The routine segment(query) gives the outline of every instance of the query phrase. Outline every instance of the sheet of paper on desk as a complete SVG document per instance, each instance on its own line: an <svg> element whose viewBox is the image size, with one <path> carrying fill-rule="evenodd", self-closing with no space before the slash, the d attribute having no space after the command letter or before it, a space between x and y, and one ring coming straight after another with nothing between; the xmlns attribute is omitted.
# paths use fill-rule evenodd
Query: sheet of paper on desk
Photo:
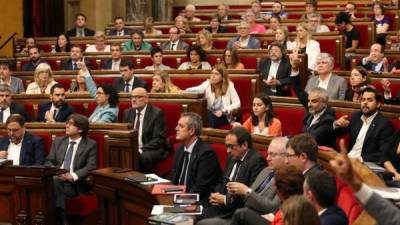
<svg viewBox="0 0 400 225"><path fill-rule="evenodd" d="M396 200L400 200L400 188L384 187L371 187L373 191L382 197L388 199Z"/></svg>
<svg viewBox="0 0 400 225"><path fill-rule="evenodd" d="M158 176L159 175L153 174L145 174L146 177L149 177L154 179L154 181L143 182L140 184L148 185L159 184L166 183L170 183L171 181Z"/></svg>
<svg viewBox="0 0 400 225"><path fill-rule="evenodd" d="M171 205L154 205L152 211L151 210L151 215L158 215L163 213L164 212L164 208L167 207L174 207ZM192 213L178 213L176 214L187 215L201 215L203 210L203 206L200 206L200 212Z"/></svg>

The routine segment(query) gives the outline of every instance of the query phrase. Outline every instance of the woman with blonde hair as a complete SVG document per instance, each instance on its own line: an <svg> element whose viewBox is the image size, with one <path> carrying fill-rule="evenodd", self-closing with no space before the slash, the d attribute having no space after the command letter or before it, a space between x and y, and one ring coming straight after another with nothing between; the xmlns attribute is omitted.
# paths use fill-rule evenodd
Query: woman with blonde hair
<svg viewBox="0 0 400 225"><path fill-rule="evenodd" d="M179 93L183 91L180 88L173 84L173 83L170 78L168 73L165 71L155 71L153 76L152 79L152 86L151 93Z"/></svg>
<svg viewBox="0 0 400 225"><path fill-rule="evenodd" d="M197 45L199 45L202 49L206 51L210 50L215 49L213 46L213 42L212 40L213 36L209 31L205 30L200 30L196 36L196 41Z"/></svg>
<svg viewBox="0 0 400 225"><path fill-rule="evenodd" d="M154 21L153 17L147 17L144 21L144 29L143 33L145 36L154 35L162 35L162 31L154 28Z"/></svg>
<svg viewBox="0 0 400 225"><path fill-rule="evenodd" d="M27 94L50 94L50 90L53 85L57 83L53 78L53 73L51 67L46 63L40 63L36 68L34 72L34 82L30 83L27 88L26 93Z"/></svg>
<svg viewBox="0 0 400 225"><path fill-rule="evenodd" d="M177 16L175 19L175 26L180 30L181 34L183 34L192 33L192 32L189 26L188 20L183 16Z"/></svg>
<svg viewBox="0 0 400 225"><path fill-rule="evenodd" d="M106 45L106 37L103 31L96 31L94 38L95 43L91 45L90 45L86 48L85 52L110 52L110 45Z"/></svg>
<svg viewBox="0 0 400 225"><path fill-rule="evenodd" d="M310 32L309 31L308 24L303 22L299 24L298 24L296 28L296 37L294 41L289 43L288 44L288 50L290 50L297 49L299 53L306 53L308 57L308 68L313 71L315 69L317 61L317 57L320 53L321 52L319 43L317 41L313 40L312 41L312 36Z"/></svg>

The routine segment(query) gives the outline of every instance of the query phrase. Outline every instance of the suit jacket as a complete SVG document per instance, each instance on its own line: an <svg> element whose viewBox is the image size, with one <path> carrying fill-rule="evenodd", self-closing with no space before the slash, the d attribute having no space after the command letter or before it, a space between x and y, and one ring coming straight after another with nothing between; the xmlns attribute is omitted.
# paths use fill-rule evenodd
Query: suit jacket
<svg viewBox="0 0 400 225"><path fill-rule="evenodd" d="M25 92L25 88L24 88L22 80L19 78L11 76L10 79L11 79L10 82L9 88L10 87L12 95L13 94L21 94L19 93ZM6 84L4 83L3 83L0 79L0 84Z"/></svg>
<svg viewBox="0 0 400 225"><path fill-rule="evenodd" d="M68 58L70 59L62 61L62 65L61 63L62 70L73 70L73 66L72 59ZM91 69L92 67L92 66L90 62L90 61L85 60L85 63L88 69ZM77 70L79 70L78 68Z"/></svg>
<svg viewBox="0 0 400 225"><path fill-rule="evenodd" d="M143 144L142 148L143 152L145 151L164 150L165 154L163 158L167 157L166 140L166 126L165 117L163 111L158 108L151 105L147 104L142 126L142 142ZM123 123L129 123L134 124L136 117L136 109L132 108L124 110L123 119Z"/></svg>
<svg viewBox="0 0 400 225"><path fill-rule="evenodd" d="M88 191L89 187L85 184L84 179L89 173L91 171L97 168L98 147L96 142L89 138L82 138L75 154L74 161L72 166L75 174L78 176L78 180L73 184L76 184L79 193L84 193ZM48 166L52 166L60 169L64 161L65 156L69 143L69 136L64 136L62 137L58 137L53 141L50 153L47 157L45 165Z"/></svg>
<svg viewBox="0 0 400 225"><path fill-rule="evenodd" d="M227 27L223 26L219 26L217 32L218 33L228 33L228 31ZM211 33L212 33L212 31L211 27L206 27L205 29Z"/></svg>
<svg viewBox="0 0 400 225"><path fill-rule="evenodd" d="M38 64L39 65L41 63L46 63L48 62L41 60L43 59L39 59L39 62L35 65L30 61L26 63L22 66L22 71L35 71L35 70Z"/></svg>
<svg viewBox="0 0 400 225"><path fill-rule="evenodd" d="M23 165L27 166L32 165L43 165L43 164L45 160L45 154L43 141L41 137L37 136L35 136L26 131L23 138L20 153L19 165ZM7 150L10 143L10 140L8 136L7 136L0 138L0 149L3 150Z"/></svg>
<svg viewBox="0 0 400 225"><path fill-rule="evenodd" d="M250 38L248 42L248 44L246 48L247 49L257 49L261 48L261 46L260 41L256 38L252 36L248 37ZM227 45L227 48L231 48L233 46L234 42L239 41L240 37L238 36L236 37L235 37L230 40L229 41Z"/></svg>
<svg viewBox="0 0 400 225"><path fill-rule="evenodd" d="M116 36L117 34L117 33L116 29L111 29L108 35L111 36ZM130 29L124 28L123 31L124 31L124 35L130 35L131 33Z"/></svg>
<svg viewBox="0 0 400 225"><path fill-rule="evenodd" d="M326 146L330 147L335 148L336 144L335 132L333 130L333 122L335 121L336 113L334 109L329 106L327 106L324 113L320 116L319 120L307 129L306 126L307 122L312 115L308 110L308 93L303 90L301 86L300 76L293 76L295 77L290 77L292 84L294 90L299 100L303 106L306 110L305 116L303 120L304 128L304 132L310 133L317 141L318 145L322 146Z"/></svg>
<svg viewBox="0 0 400 225"><path fill-rule="evenodd" d="M373 63L369 61L364 64L363 61L364 60L360 60L357 65L362 67L369 71L375 71L373 67L374 67L374 63ZM381 66L380 70L378 71L383 72L384 70L384 66ZM378 72L377 70L376 72Z"/></svg>
<svg viewBox="0 0 400 225"><path fill-rule="evenodd" d="M84 33L85 37L90 36L94 36L95 32L93 30L86 28L84 28ZM65 33L65 34L70 37L74 37L78 36L76 34L76 28L74 28L70 30Z"/></svg>
<svg viewBox="0 0 400 225"><path fill-rule="evenodd" d="M27 113L23 106L16 103L12 102L9 107L10 107L10 114L19 114L23 116L26 122L32 121L31 120L31 116L27 114Z"/></svg>
<svg viewBox="0 0 400 225"><path fill-rule="evenodd" d="M57 122L66 122L68 116L74 113L74 108L72 108L69 104L65 103L60 107L60 108L58 112L57 113L55 120ZM40 122L46 122L45 115L46 111L50 110L52 105L52 102L47 102L49 103L42 103L39 105L39 109L37 121Z"/></svg>
<svg viewBox="0 0 400 225"><path fill-rule="evenodd" d="M187 184L186 191L190 193L199 193L202 201L207 201L208 198L211 192L217 183L221 176L221 171L217 155L210 145L198 139L194 146L190 159L187 172ZM182 145L178 147L175 155L172 172L172 183L178 184L182 168L184 157L184 146Z"/></svg>
<svg viewBox="0 0 400 225"><path fill-rule="evenodd" d="M369 215L370 215L376 220L377 224L382 225L399 225L400 217L400 211L398 207L397 207L391 202L375 193L372 194L372 195L365 204L362 204L362 206Z"/></svg>
<svg viewBox="0 0 400 225"><path fill-rule="evenodd" d="M348 225L348 220L346 215L343 211L342 209L335 205L333 205L329 207L320 215L320 219L321 225Z"/></svg>
<svg viewBox="0 0 400 225"><path fill-rule="evenodd" d="M347 87L348 89L347 82L344 78L342 78L335 74L332 74L331 76L327 87L328 97L331 100L344 100L346 95ZM306 84L305 91L308 92L314 87L318 87L319 81L318 82L319 77L317 76L313 76L311 77L310 77Z"/></svg>
<svg viewBox="0 0 400 225"><path fill-rule="evenodd" d="M113 86L116 90L118 92L124 92L125 86L125 81L121 78L116 78L118 79L114 79ZM138 77L135 76L134 80L133 85L131 88L131 90L132 90L138 87L142 87L146 89L147 91L148 87L148 86L146 82Z"/></svg>
<svg viewBox="0 0 400 225"><path fill-rule="evenodd" d="M277 71L276 78L280 83L280 85L276 86L276 93L272 92L271 88L263 82L261 82L262 84L262 90L269 95L276 95L281 96L285 94L282 88L288 85L290 82L291 66L289 62L284 58L282 58ZM270 59L266 59L261 61L258 69L260 71L262 79L268 79L268 77L272 61Z"/></svg>
<svg viewBox="0 0 400 225"><path fill-rule="evenodd" d="M273 171L270 167L266 167L259 173L254 182L250 187L253 191L249 194L245 200L245 207L253 210L257 212L261 215L262 214L266 214L275 212L281 206L281 202L277 194L276 188L273 184L273 182L269 182L269 183L260 193L256 193L255 191Z"/></svg>
<svg viewBox="0 0 400 225"><path fill-rule="evenodd" d="M105 69L110 70L112 69L112 61L113 63L112 59L108 59L102 64L101 69Z"/></svg>
<svg viewBox="0 0 400 225"><path fill-rule="evenodd" d="M371 162L382 163L388 160L387 157L387 153L391 148L393 129L391 122L379 112L372 121L367 131L364 141L361 155L364 161ZM363 123L361 119L362 114L361 110L356 112L352 113L350 123L347 127L334 129L339 134L350 133L349 152L350 152L354 145Z"/></svg>
<svg viewBox="0 0 400 225"><path fill-rule="evenodd" d="M185 42L181 40L180 39L177 46L177 50L187 50L189 47L189 45ZM161 47L162 50L170 50L171 48L171 41L167 41L167 42L162 43L160 47Z"/></svg>

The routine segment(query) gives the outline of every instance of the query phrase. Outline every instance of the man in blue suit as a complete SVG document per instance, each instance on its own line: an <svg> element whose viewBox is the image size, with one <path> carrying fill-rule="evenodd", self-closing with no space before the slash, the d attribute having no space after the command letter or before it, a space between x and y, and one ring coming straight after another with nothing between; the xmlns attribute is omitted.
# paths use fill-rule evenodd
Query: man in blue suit
<svg viewBox="0 0 400 225"><path fill-rule="evenodd" d="M46 103L42 103L39 105L38 122L65 122L69 115L70 115L74 113L74 109L69 105L65 102L65 89L63 85L58 83L54 85L53 85L51 89L50 90L50 98L51 102Z"/></svg>
<svg viewBox="0 0 400 225"><path fill-rule="evenodd" d="M41 138L33 135L26 131L24 125L25 121L23 117L19 114L13 114L8 117L6 124L7 130L9 135L0 139L0 158L5 159L13 160L13 165L43 165L45 158L44 145Z"/></svg>

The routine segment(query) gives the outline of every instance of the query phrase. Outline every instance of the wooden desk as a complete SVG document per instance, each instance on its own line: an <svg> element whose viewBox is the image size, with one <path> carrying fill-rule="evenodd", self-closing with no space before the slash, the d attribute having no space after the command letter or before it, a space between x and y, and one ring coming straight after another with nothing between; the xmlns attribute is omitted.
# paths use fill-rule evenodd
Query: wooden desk
<svg viewBox="0 0 400 225"><path fill-rule="evenodd" d="M151 195L152 185L149 186L131 183L124 181L124 178L129 175L141 174L138 172L132 171L124 173L113 173L111 168L103 168L92 172L94 183L94 191L99 197L100 203L99 224L103 224L112 225L116 224L133 225L147 225L147 219L150 215L153 205L164 204L168 205L173 204L172 195Z"/></svg>
<svg viewBox="0 0 400 225"><path fill-rule="evenodd" d="M0 204L1 208L0 213L0 224L4 223L19 224L46 224L51 225L55 224L55 216L53 196L53 177L56 173L58 169L50 168L18 167L13 166L4 166L0 168Z"/></svg>

